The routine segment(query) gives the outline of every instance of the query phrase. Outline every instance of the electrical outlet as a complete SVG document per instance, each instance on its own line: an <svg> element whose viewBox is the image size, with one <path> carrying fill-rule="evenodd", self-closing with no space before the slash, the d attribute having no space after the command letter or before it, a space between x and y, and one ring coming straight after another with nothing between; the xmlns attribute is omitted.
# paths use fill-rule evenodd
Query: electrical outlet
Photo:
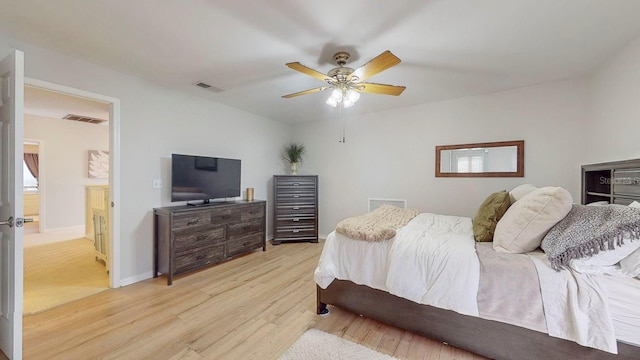
<svg viewBox="0 0 640 360"><path fill-rule="evenodd" d="M162 188L162 179L153 179L153 188L158 189Z"/></svg>

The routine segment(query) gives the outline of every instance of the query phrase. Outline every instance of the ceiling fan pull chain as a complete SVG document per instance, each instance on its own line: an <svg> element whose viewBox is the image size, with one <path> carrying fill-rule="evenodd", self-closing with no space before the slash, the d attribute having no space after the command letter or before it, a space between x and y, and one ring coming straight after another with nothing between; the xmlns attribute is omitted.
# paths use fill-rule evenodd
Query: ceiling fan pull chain
<svg viewBox="0 0 640 360"><path fill-rule="evenodd" d="M339 122L340 132L339 139L339 143L345 143L345 122L343 118L343 109L344 107L342 102L340 102L339 107Z"/></svg>

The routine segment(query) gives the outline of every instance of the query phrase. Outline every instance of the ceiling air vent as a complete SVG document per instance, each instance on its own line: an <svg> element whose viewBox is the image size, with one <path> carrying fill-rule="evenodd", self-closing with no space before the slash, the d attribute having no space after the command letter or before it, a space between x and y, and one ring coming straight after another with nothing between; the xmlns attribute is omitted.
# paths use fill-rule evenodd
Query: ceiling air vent
<svg viewBox="0 0 640 360"><path fill-rule="evenodd" d="M217 93L225 91L223 89L219 88L216 87L203 82L195 82L194 85L201 88Z"/></svg>
<svg viewBox="0 0 640 360"><path fill-rule="evenodd" d="M64 115L63 119L88 123L93 124L100 124L106 122L107 122L107 120L101 119L85 116L73 114L69 114L65 116Z"/></svg>

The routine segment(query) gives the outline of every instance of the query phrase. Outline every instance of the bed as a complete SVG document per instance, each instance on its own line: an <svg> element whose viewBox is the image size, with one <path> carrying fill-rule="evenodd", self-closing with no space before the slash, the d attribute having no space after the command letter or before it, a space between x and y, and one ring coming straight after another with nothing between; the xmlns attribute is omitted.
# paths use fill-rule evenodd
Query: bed
<svg viewBox="0 0 640 360"><path fill-rule="evenodd" d="M315 276L317 287L317 313L328 313L327 305L334 305L376 320L494 359L640 359L640 278L599 273L580 274L568 265L554 270L552 262L539 247L515 254L496 250L493 242L475 242L472 218L423 213L415 216L408 223L397 227L396 233L388 240L364 241L351 237L353 233L335 231L328 236ZM554 221L554 230L574 213L574 205L569 202L571 209ZM572 318L566 321L561 318L566 308L583 307L582 312L566 315ZM574 291L567 290L567 299L557 298L558 288L564 287L578 286ZM523 286L531 282L531 277L538 277L539 286ZM511 271L517 271L519 278L500 276ZM429 269L451 269L433 275ZM426 284L416 284L418 279L427 278ZM577 294L590 293L586 301ZM565 300L564 308L553 306ZM552 231L544 231L545 240ZM517 196L526 200L527 193ZM580 334L563 334L574 331ZM536 297L541 300L527 301Z"/></svg>

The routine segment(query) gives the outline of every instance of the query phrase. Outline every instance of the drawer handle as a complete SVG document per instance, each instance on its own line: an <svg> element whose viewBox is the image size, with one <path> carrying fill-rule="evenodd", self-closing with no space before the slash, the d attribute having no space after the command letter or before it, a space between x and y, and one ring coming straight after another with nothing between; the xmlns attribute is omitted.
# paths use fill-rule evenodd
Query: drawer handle
<svg viewBox="0 0 640 360"><path fill-rule="evenodd" d="M293 198L299 198L299 195L293 195Z"/></svg>
<svg viewBox="0 0 640 360"><path fill-rule="evenodd" d="M301 230L292 230L293 233L297 233Z"/></svg>
<svg viewBox="0 0 640 360"><path fill-rule="evenodd" d="M207 256L203 255L198 255L196 258L196 260L201 260L205 258Z"/></svg>
<svg viewBox="0 0 640 360"><path fill-rule="evenodd" d="M297 207L294 207L291 209L295 210L299 210L301 208Z"/></svg>
<svg viewBox="0 0 640 360"><path fill-rule="evenodd" d="M199 219L195 219L197 220L192 220L187 222L187 225L195 225L199 223Z"/></svg>
<svg viewBox="0 0 640 360"><path fill-rule="evenodd" d="M293 183L293 186L299 186L299 183Z"/></svg>
<svg viewBox="0 0 640 360"><path fill-rule="evenodd" d="M207 239L207 236L203 235L200 235L199 237L198 235L196 241L202 241Z"/></svg>
<svg viewBox="0 0 640 360"><path fill-rule="evenodd" d="M298 218L293 218L292 221L294 222L298 222L301 220Z"/></svg>

